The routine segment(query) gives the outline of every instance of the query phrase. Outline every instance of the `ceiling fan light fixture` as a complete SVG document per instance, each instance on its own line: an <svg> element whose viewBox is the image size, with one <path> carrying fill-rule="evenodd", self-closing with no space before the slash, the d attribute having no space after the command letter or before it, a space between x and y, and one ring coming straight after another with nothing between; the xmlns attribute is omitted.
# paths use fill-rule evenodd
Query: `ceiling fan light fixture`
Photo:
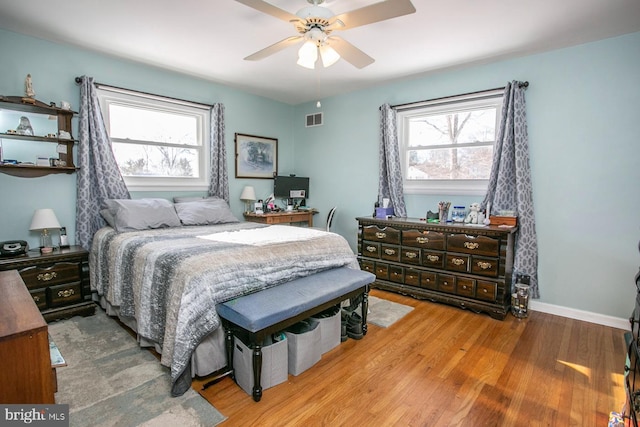
<svg viewBox="0 0 640 427"><path fill-rule="evenodd" d="M336 63L340 59L340 55L331 47L327 45L323 45L319 47L320 54L322 61L324 67L326 68Z"/></svg>
<svg viewBox="0 0 640 427"><path fill-rule="evenodd" d="M318 58L318 49L315 43L311 41L306 41L298 51L298 59L297 64L306 68L313 69Z"/></svg>

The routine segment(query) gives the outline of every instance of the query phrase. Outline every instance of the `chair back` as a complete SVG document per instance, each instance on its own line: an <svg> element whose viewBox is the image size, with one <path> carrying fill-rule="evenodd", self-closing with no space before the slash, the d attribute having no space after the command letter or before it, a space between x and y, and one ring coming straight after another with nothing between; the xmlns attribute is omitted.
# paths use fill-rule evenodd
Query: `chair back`
<svg viewBox="0 0 640 427"><path fill-rule="evenodd" d="M334 215L337 208L337 207L334 206L329 212L327 217L326 230L326 231L330 231L331 228Z"/></svg>

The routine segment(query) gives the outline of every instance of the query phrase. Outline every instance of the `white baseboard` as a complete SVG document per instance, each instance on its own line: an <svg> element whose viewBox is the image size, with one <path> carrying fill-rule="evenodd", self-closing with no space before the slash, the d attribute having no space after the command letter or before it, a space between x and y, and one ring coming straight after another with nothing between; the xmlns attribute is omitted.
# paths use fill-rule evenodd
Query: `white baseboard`
<svg viewBox="0 0 640 427"><path fill-rule="evenodd" d="M625 318L621 318L589 312L581 310L564 307L532 300L531 299L529 308L532 310L574 319L602 325L616 328L624 330L630 330L630 325L629 320Z"/></svg>

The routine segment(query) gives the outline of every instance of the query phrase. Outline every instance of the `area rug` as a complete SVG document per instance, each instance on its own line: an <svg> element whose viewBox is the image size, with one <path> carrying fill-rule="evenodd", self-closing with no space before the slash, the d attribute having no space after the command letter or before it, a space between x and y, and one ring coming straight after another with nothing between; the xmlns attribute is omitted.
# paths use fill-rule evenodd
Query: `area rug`
<svg viewBox="0 0 640 427"><path fill-rule="evenodd" d="M414 309L412 307L373 296L368 296L368 304L369 310L367 316L367 323L371 323L385 328L390 326Z"/></svg>
<svg viewBox="0 0 640 427"><path fill-rule="evenodd" d="M57 368L58 391L55 396L56 403L69 405L70 426L143 426L147 427L158 426L216 426L227 418L191 388L184 395L175 398L170 396L170 380L168 371L151 352L139 347L134 337L115 321L98 308L94 316L73 318L49 324L49 332L68 366Z"/></svg>

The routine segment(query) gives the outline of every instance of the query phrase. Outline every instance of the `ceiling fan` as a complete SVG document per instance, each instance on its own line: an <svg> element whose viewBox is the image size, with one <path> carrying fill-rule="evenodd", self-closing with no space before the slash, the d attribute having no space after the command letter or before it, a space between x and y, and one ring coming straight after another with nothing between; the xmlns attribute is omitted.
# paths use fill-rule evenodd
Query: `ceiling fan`
<svg viewBox="0 0 640 427"><path fill-rule="evenodd" d="M320 6L325 0L306 0L313 6L308 6L299 10L295 15L262 0L235 0L240 3L284 21L292 23L299 35L286 38L246 57L245 60L261 60L299 42L304 41L303 46L299 50L298 64L304 67L313 69L318 58L318 52L325 67L332 65L342 57L357 68L363 68L373 63L374 59L350 43L340 37L330 34L335 30L345 30L413 13L417 11L410 0L386 0L341 14L337 16L327 8Z"/></svg>

